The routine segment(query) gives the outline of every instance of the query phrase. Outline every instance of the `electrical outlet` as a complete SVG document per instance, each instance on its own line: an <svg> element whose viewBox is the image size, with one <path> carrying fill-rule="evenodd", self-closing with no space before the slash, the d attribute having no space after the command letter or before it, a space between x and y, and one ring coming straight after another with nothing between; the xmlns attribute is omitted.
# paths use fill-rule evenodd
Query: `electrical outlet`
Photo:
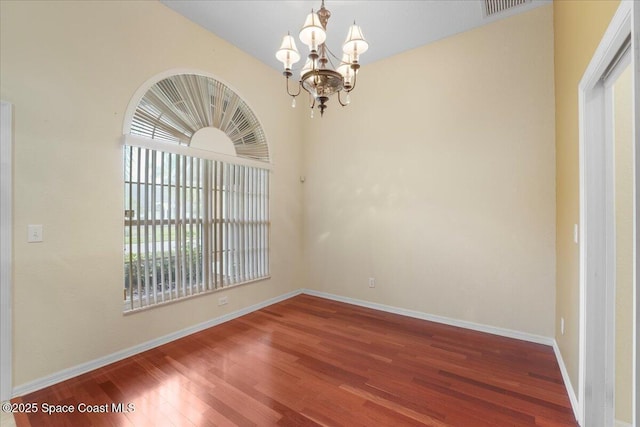
<svg viewBox="0 0 640 427"><path fill-rule="evenodd" d="M228 297L226 296L221 296L223 297L219 297L218 302L218 306L220 306L228 304Z"/></svg>
<svg viewBox="0 0 640 427"><path fill-rule="evenodd" d="M375 288L375 278L371 277L370 276L368 283L369 288Z"/></svg>
<svg viewBox="0 0 640 427"><path fill-rule="evenodd" d="M565 321L564 317L561 317L560 322L561 335L564 335L565 333Z"/></svg>
<svg viewBox="0 0 640 427"><path fill-rule="evenodd" d="M28 225L28 229L27 242L32 243L42 242L43 240L43 226L41 225Z"/></svg>

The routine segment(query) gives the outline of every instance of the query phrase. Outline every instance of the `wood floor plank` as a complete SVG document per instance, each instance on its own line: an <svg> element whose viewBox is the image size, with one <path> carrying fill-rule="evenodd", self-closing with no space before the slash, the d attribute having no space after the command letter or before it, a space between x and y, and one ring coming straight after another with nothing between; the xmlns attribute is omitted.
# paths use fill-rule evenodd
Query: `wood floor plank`
<svg viewBox="0 0 640 427"><path fill-rule="evenodd" d="M447 427L544 426L577 426L556 360L551 347L425 321L306 295L300 295L277 304L14 400L37 403L41 408L47 405L64 405L77 409L72 414L15 414L17 426L168 426L419 426ZM109 411L89 412L78 410L83 405L108 405Z"/></svg>

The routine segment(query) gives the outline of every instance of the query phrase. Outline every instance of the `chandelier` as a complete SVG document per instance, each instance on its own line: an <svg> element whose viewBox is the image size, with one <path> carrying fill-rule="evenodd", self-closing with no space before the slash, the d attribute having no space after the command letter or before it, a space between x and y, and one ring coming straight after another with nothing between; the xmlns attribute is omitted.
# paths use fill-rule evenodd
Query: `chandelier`
<svg viewBox="0 0 640 427"><path fill-rule="evenodd" d="M296 105L296 97L300 94L302 89L309 93L312 118L315 106L319 109L322 117L330 96L337 93L340 105L345 106L350 103L350 92L356 87L356 77L360 67L359 56L368 50L368 45L359 26L354 23L350 27L345 41L342 47L342 58L338 59L328 48L325 43L327 23L331 15L330 11L326 9L322 0L321 8L316 14L312 9L299 33L299 39L309 47L308 59L300 72L300 79L298 85L297 92L291 92L289 81L292 74L292 66L300 60L300 55L297 49L294 38L288 33L283 39L280 49L276 53L276 58L284 64L283 74L286 78L286 87L288 95L292 97L292 108ZM331 56L337 62L337 68L333 63ZM344 102L341 95L342 91L345 95Z"/></svg>

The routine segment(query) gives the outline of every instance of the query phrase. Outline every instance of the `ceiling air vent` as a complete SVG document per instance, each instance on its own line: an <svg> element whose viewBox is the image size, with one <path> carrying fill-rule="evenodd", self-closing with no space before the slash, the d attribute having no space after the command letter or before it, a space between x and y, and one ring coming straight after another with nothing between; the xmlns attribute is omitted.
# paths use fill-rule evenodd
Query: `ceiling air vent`
<svg viewBox="0 0 640 427"><path fill-rule="evenodd" d="M501 13L505 11L531 2L531 0L484 0L484 6L483 10L484 14L484 17L489 17Z"/></svg>

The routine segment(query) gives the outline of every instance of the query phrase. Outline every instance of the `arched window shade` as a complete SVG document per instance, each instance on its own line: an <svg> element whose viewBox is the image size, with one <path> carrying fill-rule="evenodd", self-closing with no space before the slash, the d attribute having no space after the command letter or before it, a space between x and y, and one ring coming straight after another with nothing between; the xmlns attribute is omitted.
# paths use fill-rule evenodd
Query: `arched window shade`
<svg viewBox="0 0 640 427"><path fill-rule="evenodd" d="M214 127L224 132L233 143L238 157L269 162L269 152L265 135L257 118L243 100L232 90L222 83L210 77L192 74L179 74L163 79L152 86L139 102L132 121L130 134L186 145L190 144L192 136L199 130L206 127Z"/></svg>

